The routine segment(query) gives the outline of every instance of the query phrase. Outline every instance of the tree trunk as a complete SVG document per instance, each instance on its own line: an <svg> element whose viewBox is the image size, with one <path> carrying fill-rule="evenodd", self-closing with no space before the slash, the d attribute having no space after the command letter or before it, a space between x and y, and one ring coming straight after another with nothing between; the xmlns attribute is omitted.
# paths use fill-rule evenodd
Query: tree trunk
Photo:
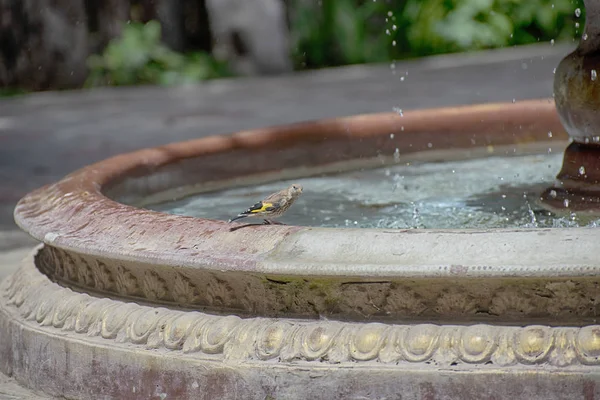
<svg viewBox="0 0 600 400"><path fill-rule="evenodd" d="M82 0L0 0L0 87L16 87L28 90L39 90L76 87L82 84L86 75L85 61L88 55L87 18Z"/></svg>

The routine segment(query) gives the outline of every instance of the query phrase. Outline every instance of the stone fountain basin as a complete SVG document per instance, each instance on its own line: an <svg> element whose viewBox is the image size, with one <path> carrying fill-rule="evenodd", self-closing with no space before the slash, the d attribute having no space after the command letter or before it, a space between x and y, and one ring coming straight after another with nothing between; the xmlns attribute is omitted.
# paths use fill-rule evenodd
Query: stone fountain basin
<svg viewBox="0 0 600 400"><path fill-rule="evenodd" d="M61 181L32 192L20 201L14 215L20 227L45 244L38 256L38 265L51 279L76 290L185 308L246 316L318 318L323 317L356 320L402 321L407 319L517 322L523 318L552 324L559 320L582 325L596 320L597 281L600 265L593 250L600 239L600 230L585 228L551 229L491 229L439 230L341 229L292 226L251 226L235 230L225 221L170 215L139 208L143 205L205 191L288 178L296 178L417 160L443 161L495 155L546 152L551 145L563 150L567 138L551 101L545 99L507 104L491 104L463 107L358 116L241 132L228 136L210 137L116 156L72 173ZM565 295L581 299L570 307L564 307ZM400 160L391 156L398 147Z"/></svg>
<svg viewBox="0 0 600 400"><path fill-rule="evenodd" d="M52 396L83 399L114 398L274 399L287 398L396 398L399 392L408 398L572 398L574 393L595 397L600 361L600 327L595 325L600 301L599 263L595 252L600 230L588 228L551 229L419 230L347 229L258 225L235 230L227 222L166 214L144 209L145 205L204 191L411 161L443 161L495 155L537 153L566 148L567 140L551 100L506 103L350 117L256 130L174 144L117 156L75 172L58 182L30 193L16 207L15 218L20 227L42 242L22 263L19 270L0 284L0 370L27 387ZM397 147L401 158L392 157Z"/></svg>

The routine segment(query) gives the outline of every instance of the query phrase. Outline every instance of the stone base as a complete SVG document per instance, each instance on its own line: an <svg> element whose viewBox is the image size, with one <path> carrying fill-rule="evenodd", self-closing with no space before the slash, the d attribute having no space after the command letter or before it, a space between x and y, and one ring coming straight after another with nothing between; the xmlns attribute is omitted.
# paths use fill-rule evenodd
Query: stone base
<svg viewBox="0 0 600 400"><path fill-rule="evenodd" d="M235 316L218 316L139 304L78 293L52 282L36 268L33 253L22 262L18 271L0 284L0 372L15 378L23 386L52 396L82 399L160 398L195 399L362 399L366 398L417 399L525 398L530 399L592 399L600 396L600 326L571 327L413 324L351 323L333 321L254 318L243 319Z"/></svg>

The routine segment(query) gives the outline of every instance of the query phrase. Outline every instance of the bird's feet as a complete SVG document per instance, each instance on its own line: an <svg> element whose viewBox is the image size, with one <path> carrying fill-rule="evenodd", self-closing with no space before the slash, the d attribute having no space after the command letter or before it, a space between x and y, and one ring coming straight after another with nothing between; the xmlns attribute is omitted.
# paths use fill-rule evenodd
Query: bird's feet
<svg viewBox="0 0 600 400"><path fill-rule="evenodd" d="M262 224L269 225L284 225L286 224L276 221L272 220L264 219L264 223Z"/></svg>

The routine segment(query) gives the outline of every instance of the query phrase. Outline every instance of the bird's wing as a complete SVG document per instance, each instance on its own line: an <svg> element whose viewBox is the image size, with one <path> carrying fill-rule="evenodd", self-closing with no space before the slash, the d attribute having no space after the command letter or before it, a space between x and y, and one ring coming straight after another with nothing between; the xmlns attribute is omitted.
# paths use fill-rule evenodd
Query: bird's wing
<svg viewBox="0 0 600 400"><path fill-rule="evenodd" d="M264 212L274 211L277 207L276 205L270 202L262 201L254 204L254 205L244 212L244 214L252 214Z"/></svg>
<svg viewBox="0 0 600 400"><path fill-rule="evenodd" d="M285 197L285 192L283 191L279 191L274 193L273 193L265 198L264 198L263 202L275 203L279 203L281 199Z"/></svg>

